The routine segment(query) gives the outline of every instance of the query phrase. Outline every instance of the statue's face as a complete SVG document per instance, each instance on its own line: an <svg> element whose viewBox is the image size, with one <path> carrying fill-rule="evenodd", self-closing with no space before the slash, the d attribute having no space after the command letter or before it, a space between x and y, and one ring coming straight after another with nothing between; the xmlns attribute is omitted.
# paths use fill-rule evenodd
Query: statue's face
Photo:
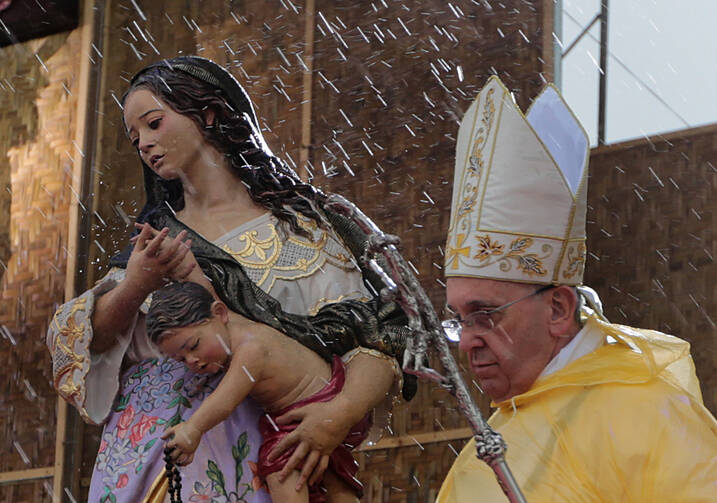
<svg viewBox="0 0 717 503"><path fill-rule="evenodd" d="M212 374L228 367L230 353L228 337L226 327L216 315L196 325L171 329L161 340L159 347L162 353L176 360L184 363L193 372L203 374Z"/></svg>
<svg viewBox="0 0 717 503"><path fill-rule="evenodd" d="M555 349L556 339L551 336L549 328L551 312L548 295L543 294L527 298L491 315L493 328L483 334L479 328L463 327L458 348L467 354L471 371L478 380L481 387L494 401L499 402L526 391L530 388L550 360ZM474 278L452 277L447 279L447 305L463 319L477 311L488 311L530 294L534 290L533 286L501 281Z"/></svg>
<svg viewBox="0 0 717 503"><path fill-rule="evenodd" d="M130 140L144 162L163 179L170 180L186 175L199 166L204 154L213 148L206 140L193 120L174 111L169 105L147 89L140 88L134 91L126 98L124 106L124 120Z"/></svg>

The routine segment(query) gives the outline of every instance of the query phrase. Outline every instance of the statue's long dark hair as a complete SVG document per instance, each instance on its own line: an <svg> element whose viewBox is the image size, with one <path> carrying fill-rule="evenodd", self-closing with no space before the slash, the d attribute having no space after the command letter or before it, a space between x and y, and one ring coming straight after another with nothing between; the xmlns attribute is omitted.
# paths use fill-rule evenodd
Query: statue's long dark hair
<svg viewBox="0 0 717 503"><path fill-rule="evenodd" d="M232 170L244 183L253 201L265 207L280 220L287 222L295 233L308 237L310 233L301 227L294 213L288 210L287 206L316 221L322 228L326 226L320 212L327 195L310 184L302 181L294 171L272 153L265 145L257 124L252 125L250 121L255 119L249 103L231 105L228 94L224 89L201 80L184 71L174 69L167 65L155 65L137 75L123 97L122 104L133 91L143 88L149 90L178 113L193 120L207 141L228 159ZM157 180L156 174L154 183L161 185L160 197L176 211L181 210L185 205L180 181ZM160 201L155 201L154 207L149 201L139 216L138 221L144 221L162 205ZM208 110L214 113L213 124L209 125L206 120ZM240 110L241 105L250 110ZM148 199L152 197L148 187Z"/></svg>

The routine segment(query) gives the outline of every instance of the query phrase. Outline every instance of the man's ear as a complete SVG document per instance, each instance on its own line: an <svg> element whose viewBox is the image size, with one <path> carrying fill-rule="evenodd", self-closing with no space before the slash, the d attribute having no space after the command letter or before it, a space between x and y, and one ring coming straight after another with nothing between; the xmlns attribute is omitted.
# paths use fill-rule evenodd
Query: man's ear
<svg viewBox="0 0 717 503"><path fill-rule="evenodd" d="M549 327L551 336L558 337L573 336L576 332L575 315L575 311L577 307L577 296L573 288L565 285L560 285L547 291L546 294L550 296L549 300L550 304L551 315L549 323Z"/></svg>
<svg viewBox="0 0 717 503"><path fill-rule="evenodd" d="M223 324L226 324L228 321L228 313L229 311L227 306L221 300L217 300L213 302L211 307L212 317L218 317Z"/></svg>

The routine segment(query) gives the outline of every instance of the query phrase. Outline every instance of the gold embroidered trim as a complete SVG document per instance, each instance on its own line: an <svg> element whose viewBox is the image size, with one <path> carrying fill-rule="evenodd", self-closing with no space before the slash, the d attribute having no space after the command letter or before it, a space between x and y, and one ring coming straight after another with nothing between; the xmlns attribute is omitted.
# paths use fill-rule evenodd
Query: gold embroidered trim
<svg viewBox="0 0 717 503"><path fill-rule="evenodd" d="M518 237L512 240L505 251L506 244L493 239L489 234L475 236L478 241L478 252L471 258L478 259L481 263L475 267L486 267L499 262L501 271L507 272L512 269L511 261L514 261L518 269L529 276L543 276L547 274L543 261L551 256L553 252L553 247L547 243L542 245L541 249L544 255L540 256L527 250L533 245L533 239L529 237Z"/></svg>
<svg viewBox="0 0 717 503"><path fill-rule="evenodd" d="M492 241L489 235L486 234L485 236L477 236L478 241L479 243L478 247L478 251L474 258L477 258L482 261L487 259L491 255L502 255L505 245Z"/></svg>
<svg viewBox="0 0 717 503"><path fill-rule="evenodd" d="M461 185L463 189L460 203L457 209L455 219L457 229L459 227L466 232L456 234L456 247L448 246L446 252L446 264L453 269L458 269L460 256L468 256L469 248L463 247L466 235L472 227L471 217L474 212L475 206L478 200L478 191L481 181L481 177L485 167L483 151L490 136L494 120L496 109L493 99L494 89L490 89L486 95L481 118L481 124L478 129L473 146L467 160L469 165L464 170L465 176ZM470 136L473 137L474 122Z"/></svg>
<svg viewBox="0 0 717 503"><path fill-rule="evenodd" d="M511 231L489 228L491 227L483 227L476 229L476 232L484 232L494 234L510 235L513 236L530 237L540 239L545 239L557 241L578 241L585 240L584 236L580 237L566 238L564 236L560 236L543 234L539 234L524 232Z"/></svg>
<svg viewBox="0 0 717 503"><path fill-rule="evenodd" d="M456 248L448 246L446 250L446 264L452 269L458 269L460 256L468 257L470 252L470 247L466 247L462 246L465 240L466 235L462 233L456 234Z"/></svg>
<svg viewBox="0 0 717 503"><path fill-rule="evenodd" d="M75 301L66 316L62 311L55 312L52 323L57 334L55 338L53 351L54 361L60 362L60 366L54 370L54 385L60 395L67 400L81 404L84 389L72 380L72 372L77 369L82 369L86 356L75 353L74 346L76 341L82 337L89 323L89 319L77 324L75 314L86 311L86 297L81 297ZM65 320L61 326L58 315L62 315Z"/></svg>
<svg viewBox="0 0 717 503"><path fill-rule="evenodd" d="M575 247L571 247L568 249L567 256L568 264L566 269L563 273L563 278L569 279L577 275L581 275L584 268L586 249L585 244L581 242Z"/></svg>
<svg viewBox="0 0 717 503"><path fill-rule="evenodd" d="M582 188L582 184L584 179L584 174L583 178L578 186L578 190L573 195L573 202L565 232L565 238L555 271L554 276L554 281L557 282L559 275L559 270L562 265L568 245L568 240L566 239L570 236L577 207L577 196L579 195ZM558 171L562 173L562 169Z"/></svg>
<svg viewBox="0 0 717 503"><path fill-rule="evenodd" d="M396 378L398 379L397 384L397 389L401 391L403 384L403 373L401 368L396 359L376 350L360 346L353 349L342 356L343 365L348 365L353 358L359 354L365 354L377 358L389 361L391 362L393 371Z"/></svg>
<svg viewBox="0 0 717 503"><path fill-rule="evenodd" d="M243 248L238 251L231 248L228 243L221 247L243 266L256 284L267 292L271 291L277 279L294 280L311 276L327 262L337 267L347 270L354 270L355 266L352 260L345 252L341 245L324 230L318 228L317 224L308 218L297 215L299 225L313 234L314 239L310 240L292 234L283 242L274 224L268 223L269 236L265 239L259 239L259 230L250 230L240 235L239 240L245 243Z"/></svg>
<svg viewBox="0 0 717 503"><path fill-rule="evenodd" d="M486 179L490 178L490 174L493 164L493 160L497 138L497 131L493 138L493 142L491 146L490 156L488 162L488 166L486 172ZM501 99L500 106L496 122L496 131L499 130L504 108L505 108L504 101L505 96L508 92L507 88L503 87L504 93L503 99ZM483 190L480 201L480 205L478 211L478 216L481 217L482 213L483 204L485 200L485 196L487 189L487 182L483 186ZM494 90L492 89L489 94L491 95ZM490 104L494 106L492 100Z"/></svg>
<svg viewBox="0 0 717 503"><path fill-rule="evenodd" d="M257 230L251 230L244 233L239 236L239 241L244 242L244 248L239 251L234 250L227 244L223 245L222 249L234 257L240 264L246 268L255 269L262 269L265 271L256 283L259 287L265 282L281 253L283 245L273 224L268 224L270 234L268 238L263 240L259 239Z"/></svg>

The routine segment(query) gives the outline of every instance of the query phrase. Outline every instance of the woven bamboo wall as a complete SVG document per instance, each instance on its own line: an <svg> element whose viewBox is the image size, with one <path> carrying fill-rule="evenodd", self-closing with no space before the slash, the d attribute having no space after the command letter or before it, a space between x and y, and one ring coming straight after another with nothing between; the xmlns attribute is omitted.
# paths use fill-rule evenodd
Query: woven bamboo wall
<svg viewBox="0 0 717 503"><path fill-rule="evenodd" d="M588 227L588 258L585 281L599 292L606 307L606 313L611 321L670 333L690 341L705 404L713 413L717 415L717 286L717 267L713 258L717 255L717 126L679 131L664 138L658 137L595 149L591 154Z"/></svg>
<svg viewBox="0 0 717 503"><path fill-rule="evenodd" d="M77 87L79 33L61 34L0 49L0 174L2 178L0 212L7 213L9 224L3 223L2 230L9 233L9 260L3 255L7 265L0 288L0 324L6 329L0 339L0 472L52 466L54 462L56 395L51 386L51 363L44 339L50 317L64 294L69 205L71 194L69 187L73 158L79 154L71 142L74 131ZM50 501L44 482L0 486L0 502L33 502Z"/></svg>

